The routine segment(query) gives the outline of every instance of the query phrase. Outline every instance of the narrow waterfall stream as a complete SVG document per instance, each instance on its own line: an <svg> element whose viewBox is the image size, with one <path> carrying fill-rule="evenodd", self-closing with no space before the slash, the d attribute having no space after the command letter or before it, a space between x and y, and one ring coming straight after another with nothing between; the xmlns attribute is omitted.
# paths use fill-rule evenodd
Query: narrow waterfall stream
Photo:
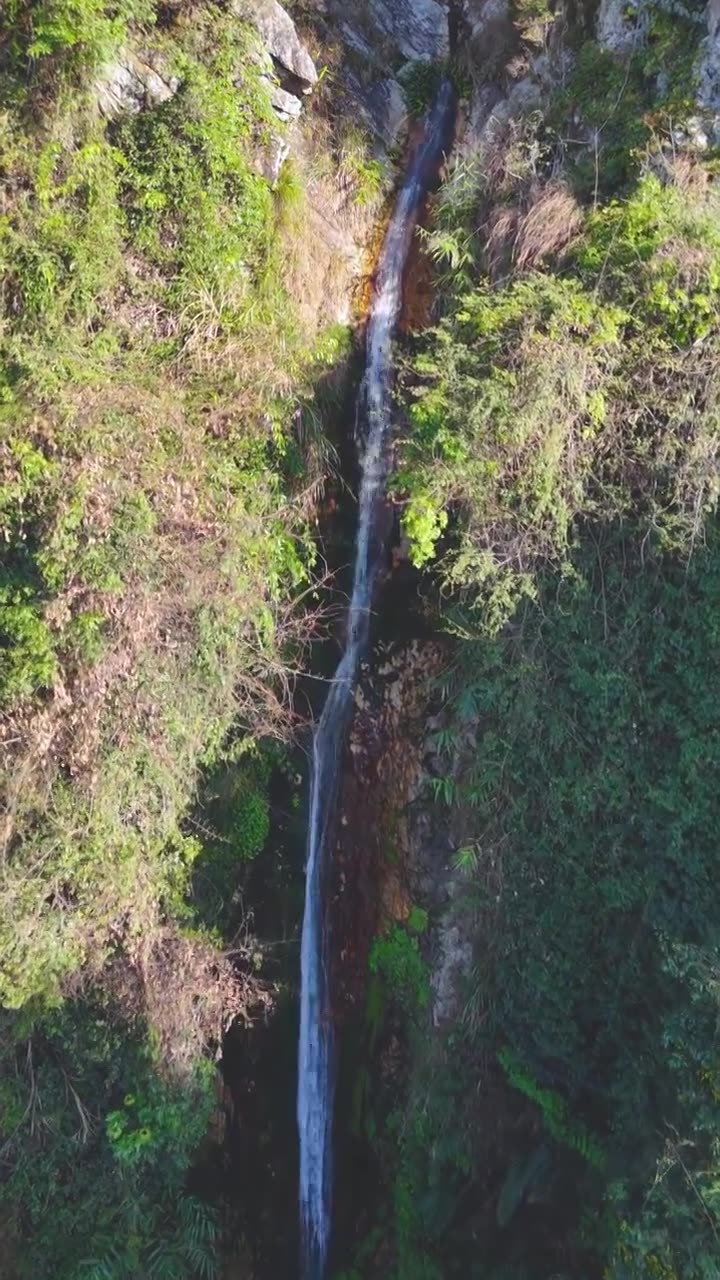
<svg viewBox="0 0 720 1280"><path fill-rule="evenodd" d="M352 592L348 614L345 650L336 671L314 736L304 913L301 950L301 1002L298 1083L298 1122L300 1142L300 1207L303 1280L323 1280L328 1255L332 1205L332 1129L335 1074L331 1000L329 990L329 933L325 899L325 874L332 844L342 750L352 709L353 693L360 662L368 645L373 588L384 550L375 530L389 464L389 431L391 420L392 342L401 307L403 274L417 218L430 176L436 171L446 139L453 110L454 95L450 82L444 81L405 178L382 246L367 327L366 368L360 393L358 417L365 428Z"/></svg>

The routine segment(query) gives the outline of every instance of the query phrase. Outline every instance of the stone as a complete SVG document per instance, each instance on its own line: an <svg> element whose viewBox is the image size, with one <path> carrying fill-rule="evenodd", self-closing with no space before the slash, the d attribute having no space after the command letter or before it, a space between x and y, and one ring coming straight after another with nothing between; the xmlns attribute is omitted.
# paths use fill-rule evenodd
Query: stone
<svg viewBox="0 0 720 1280"><path fill-rule="evenodd" d="M672 137L673 145L680 149L689 148L696 151L706 151L715 139L715 132L712 119L706 116L693 115L685 119L680 126L672 127Z"/></svg>
<svg viewBox="0 0 720 1280"><path fill-rule="evenodd" d="M473 38L482 39L488 31L497 29L500 25L504 26L510 22L510 9L509 0L464 0L463 7L463 15L468 28Z"/></svg>
<svg viewBox="0 0 720 1280"><path fill-rule="evenodd" d="M101 112L108 120L124 113L135 114L146 108L156 106L172 98L179 87L180 79L169 73L160 54L154 51L139 51L121 50L116 59L102 69L95 83L96 101Z"/></svg>
<svg viewBox="0 0 720 1280"><path fill-rule="evenodd" d="M542 91L539 83L533 76L527 76L515 83L506 97L501 95L495 85L484 86L473 97L472 105L463 140L463 150L481 151L488 146L492 147L498 138L502 137L510 122L530 113L542 103Z"/></svg>
<svg viewBox="0 0 720 1280"><path fill-rule="evenodd" d="M345 22L341 22L339 28L345 48L351 50L357 55L371 65L377 61L377 56L376 52L366 38L352 26Z"/></svg>
<svg viewBox="0 0 720 1280"><path fill-rule="evenodd" d="M368 0L369 17L380 32L394 43L402 56L409 60L435 61L446 58L449 50L448 11L436 0Z"/></svg>
<svg viewBox="0 0 720 1280"><path fill-rule="evenodd" d="M404 137L408 126L408 113L405 97L398 82L390 78L376 83L367 93L365 99L367 110L372 123L373 130L389 150L398 145Z"/></svg>
<svg viewBox="0 0 720 1280"><path fill-rule="evenodd" d="M270 91L270 99L273 109L280 120L287 123L297 120L302 111L302 103L300 99L277 85L272 85Z"/></svg>
<svg viewBox="0 0 720 1280"><path fill-rule="evenodd" d="M284 163L290 153L291 143L291 129L287 128L283 133L272 133L268 140L256 150L253 162L253 168L258 175L266 179L271 186L275 186L277 182Z"/></svg>
<svg viewBox="0 0 720 1280"><path fill-rule="evenodd" d="M310 92L318 78L317 70L307 49L301 40L291 17L276 0L231 0L230 8L232 13L253 25L260 35L269 54L278 64L299 81L303 92Z"/></svg>
<svg viewBox="0 0 720 1280"><path fill-rule="evenodd" d="M467 921L464 930L453 918L450 910L444 916L439 926L437 940L439 954L432 970L431 981L433 996L432 1012L434 1025L441 1028L457 1017L463 983L467 978L472 968L473 950Z"/></svg>
<svg viewBox="0 0 720 1280"><path fill-rule="evenodd" d="M386 152L403 143L408 125L407 108L403 92L397 81L391 78L381 80L370 86L365 85L353 72L345 69L345 89L352 99L358 124L377 139L380 150Z"/></svg>
<svg viewBox="0 0 720 1280"><path fill-rule="evenodd" d="M699 108L714 117L711 123L712 132L717 137L720 133L720 0L710 0L707 10L707 36L704 42L703 50L698 68L698 91L697 100Z"/></svg>

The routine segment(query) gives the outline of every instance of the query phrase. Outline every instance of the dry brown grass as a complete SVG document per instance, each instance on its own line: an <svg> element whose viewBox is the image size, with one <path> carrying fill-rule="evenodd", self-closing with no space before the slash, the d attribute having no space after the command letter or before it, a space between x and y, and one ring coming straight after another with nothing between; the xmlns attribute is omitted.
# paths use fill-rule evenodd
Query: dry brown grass
<svg viewBox="0 0 720 1280"><path fill-rule="evenodd" d="M179 1078L191 1074L200 1056L209 1049L218 1050L227 1031L238 1020L246 1025L269 1014L274 1000L274 987L260 979L253 970L257 952L252 936L246 932L231 952L222 953L205 939L181 935L171 928L158 926L143 937L139 938L126 954L102 973L102 985L115 999L124 1016L130 1014L150 1028L159 1051L159 1060L168 1073Z"/></svg>
<svg viewBox="0 0 720 1280"><path fill-rule="evenodd" d="M664 154L657 159L662 162L663 175L680 190L689 194L695 199L702 199L708 192L711 182L711 175L707 168L694 156L683 152L679 152L671 158Z"/></svg>
<svg viewBox="0 0 720 1280"><path fill-rule="evenodd" d="M533 182L520 198L509 204L500 205L492 210L487 222L485 248L488 272L494 281L502 280L513 270L518 273L536 270L549 260L559 258L570 246L582 229L583 213L574 196L563 184L551 182L546 184Z"/></svg>
<svg viewBox="0 0 720 1280"><path fill-rule="evenodd" d="M63 995L69 999L80 999L98 989L122 1019L152 1033L159 1067L167 1075L181 1080L192 1075L199 1059L208 1053L217 1054L230 1027L238 1021L245 1027L270 1015L278 988L257 975L263 957L246 921L228 950L221 951L204 937L187 935L156 918L147 920L144 930L128 946L126 939L106 963L76 971L63 984Z"/></svg>
<svg viewBox="0 0 720 1280"><path fill-rule="evenodd" d="M533 185L528 195L528 210L519 217L513 253L515 266L518 271L527 271L535 269L551 258L557 258L565 251L578 234L582 226L583 214L575 198L563 183L549 183L545 186Z"/></svg>
<svg viewBox="0 0 720 1280"><path fill-rule="evenodd" d="M493 281L498 281L508 275L512 265L513 248L517 237L520 214L516 205L506 205L495 209L490 216L486 231L486 254L488 271Z"/></svg>

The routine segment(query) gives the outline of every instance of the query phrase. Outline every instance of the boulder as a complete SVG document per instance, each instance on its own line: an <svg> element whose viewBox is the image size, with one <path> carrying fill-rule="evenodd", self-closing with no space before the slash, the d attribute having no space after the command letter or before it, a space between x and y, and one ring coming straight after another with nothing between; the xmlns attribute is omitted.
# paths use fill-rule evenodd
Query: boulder
<svg viewBox="0 0 720 1280"><path fill-rule="evenodd" d="M283 166L290 152L292 132L290 128L281 133L272 133L265 143L258 147L253 158L253 168L258 175L264 178L272 187L276 184Z"/></svg>
<svg viewBox="0 0 720 1280"><path fill-rule="evenodd" d="M373 131L388 149L393 148L404 138L408 124L408 113L405 97L399 84L396 80L390 78L381 81L372 86L365 95L365 105Z"/></svg>
<svg viewBox="0 0 720 1280"><path fill-rule="evenodd" d="M298 34L291 17L276 0L231 0L231 10L236 16L253 25L258 32L268 52L276 62L298 81L303 92L310 92L317 81L318 75L313 60Z"/></svg>
<svg viewBox="0 0 720 1280"><path fill-rule="evenodd" d="M288 123L298 119L302 111L302 101L278 85L272 85L270 91L270 99L274 112L281 121Z"/></svg>
<svg viewBox="0 0 720 1280"><path fill-rule="evenodd" d="M180 79L170 73L161 55L154 51L139 51L121 50L115 59L101 70L95 84L96 99L100 112L109 119L125 113L137 113L145 108L159 105L173 97L180 84Z"/></svg>

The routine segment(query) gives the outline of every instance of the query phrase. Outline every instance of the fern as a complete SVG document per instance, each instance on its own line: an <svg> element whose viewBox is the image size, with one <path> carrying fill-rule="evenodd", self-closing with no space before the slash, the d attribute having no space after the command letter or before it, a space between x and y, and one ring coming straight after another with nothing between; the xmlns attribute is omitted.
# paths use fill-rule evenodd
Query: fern
<svg viewBox="0 0 720 1280"><path fill-rule="evenodd" d="M459 874L471 874L477 871L479 864L479 851L476 846L472 845L463 847L457 850L453 856L452 861L453 870Z"/></svg>
<svg viewBox="0 0 720 1280"><path fill-rule="evenodd" d="M511 1050L505 1047L499 1051L498 1057L510 1084L539 1106L548 1132L559 1142L575 1150L590 1164L599 1169L604 1169L607 1155L598 1140L570 1116L568 1104L556 1091L542 1088L525 1069Z"/></svg>

